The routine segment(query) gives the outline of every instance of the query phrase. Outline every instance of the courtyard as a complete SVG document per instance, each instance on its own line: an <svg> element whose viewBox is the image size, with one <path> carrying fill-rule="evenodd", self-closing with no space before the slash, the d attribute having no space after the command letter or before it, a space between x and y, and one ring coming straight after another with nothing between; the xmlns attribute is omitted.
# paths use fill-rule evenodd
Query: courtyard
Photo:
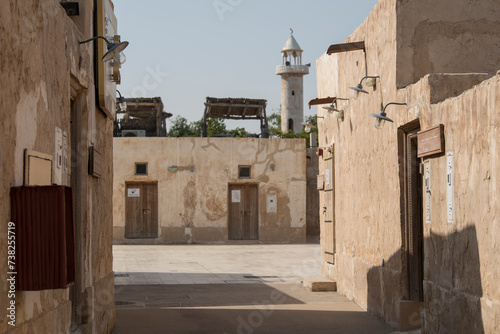
<svg viewBox="0 0 500 334"><path fill-rule="evenodd" d="M304 276L320 276L320 244L280 245L238 244L234 245L113 245L115 280L116 326L113 334L140 333L345 333L364 333L377 334L394 333L392 329L345 297L335 292L310 292L300 284Z"/></svg>

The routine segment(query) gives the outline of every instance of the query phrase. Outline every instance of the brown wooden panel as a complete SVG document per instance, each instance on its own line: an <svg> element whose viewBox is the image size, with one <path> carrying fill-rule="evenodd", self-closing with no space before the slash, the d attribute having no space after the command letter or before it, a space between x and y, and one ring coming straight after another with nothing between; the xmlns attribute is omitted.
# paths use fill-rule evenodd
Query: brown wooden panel
<svg viewBox="0 0 500 334"><path fill-rule="evenodd" d="M141 229L142 237L147 238L154 238L158 237L158 215L157 184L142 184L142 190L144 194L142 198L142 224Z"/></svg>
<svg viewBox="0 0 500 334"><path fill-rule="evenodd" d="M327 53L329 55L334 53L345 52L360 50L365 50L365 46L364 41L359 41L361 42L355 42L336 44L332 45L328 48Z"/></svg>
<svg viewBox="0 0 500 334"><path fill-rule="evenodd" d="M228 197L228 240L243 240L243 234L242 205L241 207L242 201L241 195L242 191L242 186L229 186ZM240 192L239 202L235 201L232 195L234 190Z"/></svg>
<svg viewBox="0 0 500 334"><path fill-rule="evenodd" d="M325 238L324 249L326 262L330 263L334 263L334 258L333 253L334 255L333 238L333 223L329 222L325 222L324 227L325 227L325 231L324 238Z"/></svg>
<svg viewBox="0 0 500 334"><path fill-rule="evenodd" d="M158 237L158 197L157 184L148 184L128 184L126 187L126 215L125 238L154 238ZM139 196L137 197L129 196L129 189L139 189Z"/></svg>
<svg viewBox="0 0 500 334"><path fill-rule="evenodd" d="M423 301L423 235L422 202L422 178L419 172L419 161L417 156L418 148L418 142L417 135L413 133L408 135L407 140L407 199L408 197L407 208L408 240L408 271L410 294L410 299L414 301Z"/></svg>
<svg viewBox="0 0 500 334"><path fill-rule="evenodd" d="M127 185L125 192L126 210L125 233L125 238L135 238L140 237L138 230L140 229L141 219L141 215L140 215L142 203L140 197L129 197L129 189L139 189L141 196L142 194L142 188L140 184L134 184L132 185Z"/></svg>
<svg viewBox="0 0 500 334"><path fill-rule="evenodd" d="M258 229L258 190L256 185L252 185L250 186L245 186L243 194L244 219L244 240L259 240Z"/></svg>
<svg viewBox="0 0 500 334"><path fill-rule="evenodd" d="M324 191L324 200L326 207L326 211L324 217L324 224L325 228L324 239L324 250L326 262L334 264L335 244L335 182L334 147L332 146L330 155L329 159L326 163L325 167L329 170L327 174L325 170L325 190L330 189L332 191Z"/></svg>

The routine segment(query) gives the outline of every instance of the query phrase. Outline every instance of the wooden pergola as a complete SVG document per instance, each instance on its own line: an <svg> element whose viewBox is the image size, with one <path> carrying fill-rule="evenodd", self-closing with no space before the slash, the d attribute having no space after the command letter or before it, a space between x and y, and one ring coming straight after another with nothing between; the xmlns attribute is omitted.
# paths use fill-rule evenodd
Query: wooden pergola
<svg viewBox="0 0 500 334"><path fill-rule="evenodd" d="M164 106L160 97L154 97L152 98L132 98L127 101L127 107L126 111L117 110L117 115L124 114L123 118L116 118L115 123L115 136L121 136L121 130L146 130L146 137L165 137L167 134L166 123L166 119L173 115L163 110Z"/></svg>
<svg viewBox="0 0 500 334"><path fill-rule="evenodd" d="M266 110L267 100L263 99L231 98L220 98L206 97L205 108L202 124L202 137L207 137L207 120L210 118L215 118L237 120L260 120L261 136L263 138L269 138L269 131Z"/></svg>

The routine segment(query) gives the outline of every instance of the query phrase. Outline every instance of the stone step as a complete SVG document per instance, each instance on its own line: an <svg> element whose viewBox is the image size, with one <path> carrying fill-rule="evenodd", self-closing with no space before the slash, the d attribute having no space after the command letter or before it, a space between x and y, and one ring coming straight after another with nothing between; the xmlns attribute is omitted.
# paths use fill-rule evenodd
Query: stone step
<svg viewBox="0 0 500 334"><path fill-rule="evenodd" d="M328 291L336 291L337 287L336 282L326 277L322 276L311 276L307 277L304 277L303 281L303 285L309 290L313 292Z"/></svg>

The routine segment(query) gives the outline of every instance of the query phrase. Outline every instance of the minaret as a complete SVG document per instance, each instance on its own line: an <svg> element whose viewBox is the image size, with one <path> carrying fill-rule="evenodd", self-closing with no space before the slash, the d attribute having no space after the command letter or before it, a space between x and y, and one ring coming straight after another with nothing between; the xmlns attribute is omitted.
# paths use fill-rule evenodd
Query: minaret
<svg viewBox="0 0 500 334"><path fill-rule="evenodd" d="M303 119L303 76L309 73L309 65L302 65L302 50L293 36L293 30L291 30L291 34L281 51L282 53L282 64L277 66L276 70L276 74L281 76L281 128L283 132L292 130L296 133L301 132Z"/></svg>

